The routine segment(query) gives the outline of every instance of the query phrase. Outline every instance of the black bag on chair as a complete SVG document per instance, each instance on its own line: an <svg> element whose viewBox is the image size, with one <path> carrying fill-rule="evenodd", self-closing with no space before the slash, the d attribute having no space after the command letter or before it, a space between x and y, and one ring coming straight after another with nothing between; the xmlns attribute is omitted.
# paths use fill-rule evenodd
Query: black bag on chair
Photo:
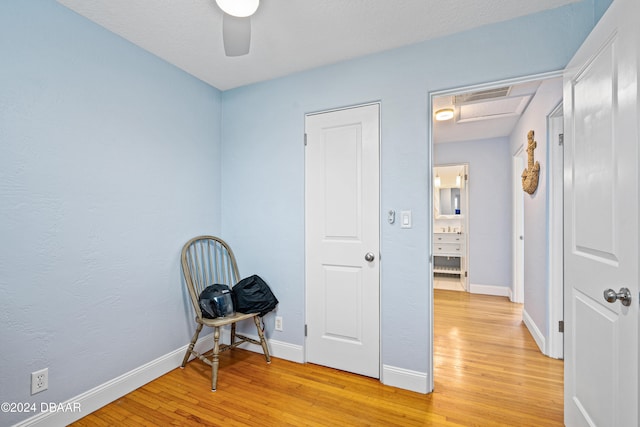
<svg viewBox="0 0 640 427"><path fill-rule="evenodd" d="M237 312L244 313L259 313L260 317L273 310L279 302L267 284L258 275L254 275L241 280L231 289L235 300L234 305Z"/></svg>

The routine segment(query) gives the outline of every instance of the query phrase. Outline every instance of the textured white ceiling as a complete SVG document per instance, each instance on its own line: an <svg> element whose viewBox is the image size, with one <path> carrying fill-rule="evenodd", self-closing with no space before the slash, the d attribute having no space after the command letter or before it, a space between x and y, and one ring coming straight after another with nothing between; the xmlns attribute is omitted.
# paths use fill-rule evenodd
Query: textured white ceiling
<svg viewBox="0 0 640 427"><path fill-rule="evenodd" d="M258 11L252 18L252 33L251 52L246 56L231 58L225 56L222 41L222 13L212 0L57 0L62 4L93 21L217 88L224 90L286 75L295 72L398 47L572 3L579 0L463 0L447 1L425 0L262 0Z"/></svg>

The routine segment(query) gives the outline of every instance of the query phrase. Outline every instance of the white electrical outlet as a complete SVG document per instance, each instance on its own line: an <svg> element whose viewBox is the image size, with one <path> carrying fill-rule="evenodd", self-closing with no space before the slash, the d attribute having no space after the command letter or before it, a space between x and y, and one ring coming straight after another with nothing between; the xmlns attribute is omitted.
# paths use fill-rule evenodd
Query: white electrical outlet
<svg viewBox="0 0 640 427"><path fill-rule="evenodd" d="M278 331L283 331L283 320L281 316L276 316L275 319L275 330Z"/></svg>
<svg viewBox="0 0 640 427"><path fill-rule="evenodd" d="M48 389L48 368L47 368L37 371L31 373L31 393L32 395L43 391Z"/></svg>

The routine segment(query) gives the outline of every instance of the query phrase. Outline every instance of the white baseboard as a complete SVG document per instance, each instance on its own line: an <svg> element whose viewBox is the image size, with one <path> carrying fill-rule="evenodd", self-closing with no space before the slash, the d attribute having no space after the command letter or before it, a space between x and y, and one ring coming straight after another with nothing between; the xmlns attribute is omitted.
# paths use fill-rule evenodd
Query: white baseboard
<svg viewBox="0 0 640 427"><path fill-rule="evenodd" d="M275 357L299 363L305 363L304 352L303 346L296 345L284 342L279 341L273 340L268 340L269 349L271 354Z"/></svg>
<svg viewBox="0 0 640 427"><path fill-rule="evenodd" d="M428 375L423 372L419 372L391 366L383 364L382 383L386 385L420 393L425 394L429 392L428 387Z"/></svg>
<svg viewBox="0 0 640 427"><path fill-rule="evenodd" d="M75 397L61 404L63 408L80 408L80 411L69 411L43 412L14 425L13 427L40 426L44 427L59 426L63 427L91 413L180 366L188 346L186 345L180 348ZM304 363L304 354L303 347L275 340L268 340L269 349L272 356L300 363ZM213 333L198 338L195 348L198 353L205 353L213 347ZM257 352L263 352L260 346L246 343L238 347ZM221 331L221 338L222 342L228 342L230 333L226 328Z"/></svg>
<svg viewBox="0 0 640 427"><path fill-rule="evenodd" d="M387 365L383 365L383 370L381 380L383 384L399 388L424 394L430 392L428 385L428 376L426 373L408 370ZM270 353L272 356L299 363L305 363L304 350L303 346L295 345L271 339L268 343ZM238 347L252 351L261 352L260 346L244 343ZM227 340L229 331L223 331L222 336ZM258 338L245 334L245 335L256 340Z"/></svg>
<svg viewBox="0 0 640 427"><path fill-rule="evenodd" d="M80 408L80 411L68 411L44 412L16 424L12 427L28 427L35 426L40 427L65 426L78 420L108 404L180 366L188 344L165 355L66 401L57 405L63 407ZM383 384L424 394L428 393L428 374L391 366L383 365L383 371L381 380ZM303 346L288 343L271 339L268 344L271 355L275 357L299 363L305 363ZM196 351L203 353L211 349L213 345L213 333L200 337L195 346ZM263 351L259 345L245 343L238 347L257 352ZM229 338L229 329L222 329L221 340L227 343ZM247 335L252 338L258 338Z"/></svg>
<svg viewBox="0 0 640 427"><path fill-rule="evenodd" d="M271 356L299 363L303 363L305 362L303 346L288 343L272 339L268 339L267 341L269 352ZM255 352L262 352L261 346L248 343L244 343L238 346L240 348ZM227 328L221 331L221 339L228 343L229 340L230 332ZM258 340L260 339L255 335L243 333L246 337Z"/></svg>
<svg viewBox="0 0 640 427"><path fill-rule="evenodd" d="M476 284L470 283L470 293L477 294L491 295L498 296L503 296L511 298L511 292L512 292L510 287L493 285L488 285Z"/></svg>
<svg viewBox="0 0 640 427"><path fill-rule="evenodd" d="M428 385L428 376L426 373L408 370L387 365L383 365L383 370L381 380L383 384L399 388L424 394L430 392ZM268 340L269 350L272 356L288 360L299 363L305 363L304 350L303 346L295 345L271 339L272 340ZM260 347L252 344L243 343L239 348L244 348L251 351L261 352ZM223 332L222 336L228 340L229 331ZM246 336L256 339L250 335Z"/></svg>
<svg viewBox="0 0 640 427"><path fill-rule="evenodd" d="M107 382L57 405L66 408L80 408L80 411L65 411L43 412L14 425L14 427L39 426L45 427L58 426L65 426L89 414L157 378L180 366L188 346L186 345ZM200 337L195 346L196 351L202 353L211 349L213 345L213 333Z"/></svg>
<svg viewBox="0 0 640 427"><path fill-rule="evenodd" d="M520 300L516 300L516 295L513 288L510 287L509 290L509 298L512 303L521 304L523 304L522 297L523 296L520 296Z"/></svg>
<svg viewBox="0 0 640 427"><path fill-rule="evenodd" d="M523 310L523 321L525 325L529 331L540 350L543 354L547 355L546 350L546 341L544 336L535 323L525 310Z"/></svg>

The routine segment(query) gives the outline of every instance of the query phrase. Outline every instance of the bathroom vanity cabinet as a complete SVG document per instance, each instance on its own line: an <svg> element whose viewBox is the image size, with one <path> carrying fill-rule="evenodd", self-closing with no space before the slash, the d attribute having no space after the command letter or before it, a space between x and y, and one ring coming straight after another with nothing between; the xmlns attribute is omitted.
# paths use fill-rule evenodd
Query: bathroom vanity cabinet
<svg viewBox="0 0 640 427"><path fill-rule="evenodd" d="M444 233L434 233L434 237L433 242L434 246L433 250L434 256L434 273L439 273L457 275L463 275L465 270L464 266L465 242L465 235L461 233L456 233L446 232Z"/></svg>

